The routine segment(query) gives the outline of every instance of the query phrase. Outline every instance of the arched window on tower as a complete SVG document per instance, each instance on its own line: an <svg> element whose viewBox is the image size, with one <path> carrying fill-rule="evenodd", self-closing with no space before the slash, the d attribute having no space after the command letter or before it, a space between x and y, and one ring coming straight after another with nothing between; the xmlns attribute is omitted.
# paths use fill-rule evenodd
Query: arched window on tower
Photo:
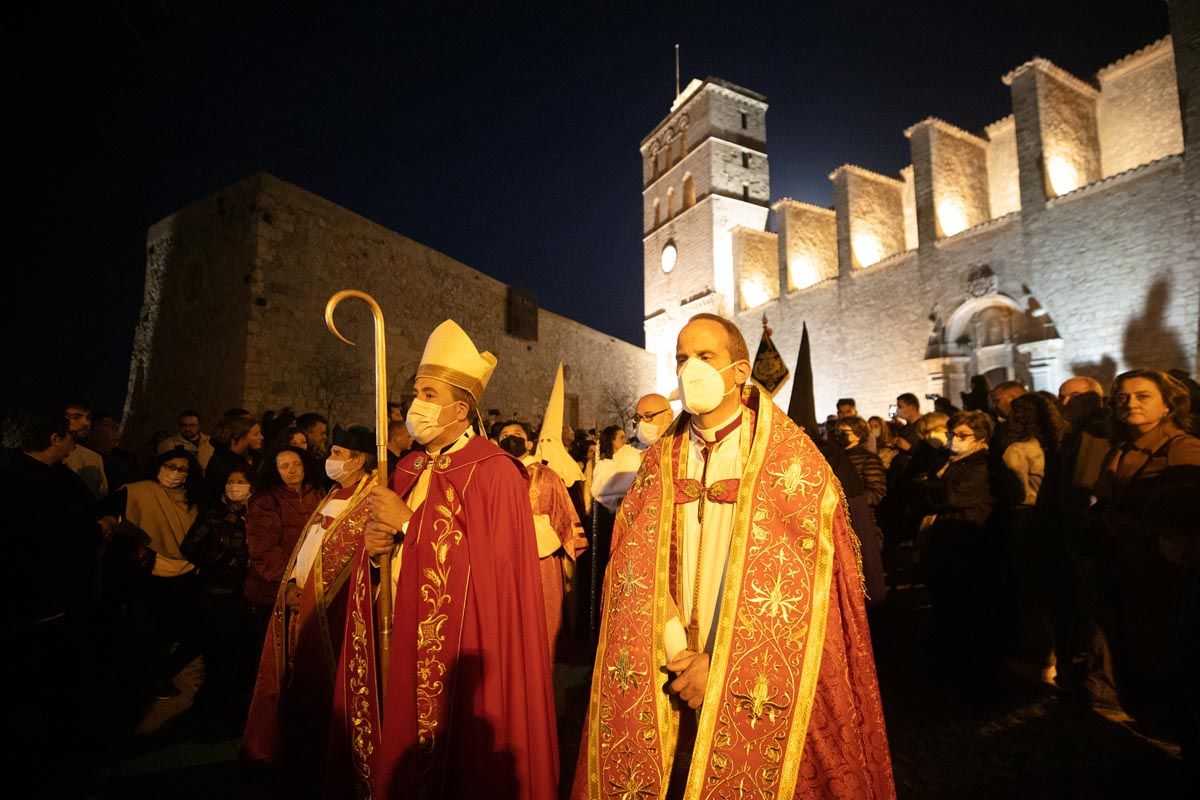
<svg viewBox="0 0 1200 800"><path fill-rule="evenodd" d="M661 221L661 203L659 198L655 198L653 204L653 209L654 213L653 222L654 227L657 227Z"/></svg>
<svg viewBox="0 0 1200 800"><path fill-rule="evenodd" d="M685 143L686 131L681 130L677 137L678 147L678 160L682 160L686 152L686 147Z"/></svg>
<svg viewBox="0 0 1200 800"><path fill-rule="evenodd" d="M683 182L683 192L682 209L685 210L692 207L696 202L696 196L693 177L690 172L685 174Z"/></svg>
<svg viewBox="0 0 1200 800"><path fill-rule="evenodd" d="M666 218L668 220L672 218L674 214L674 194L675 192L674 187L669 187L667 191Z"/></svg>

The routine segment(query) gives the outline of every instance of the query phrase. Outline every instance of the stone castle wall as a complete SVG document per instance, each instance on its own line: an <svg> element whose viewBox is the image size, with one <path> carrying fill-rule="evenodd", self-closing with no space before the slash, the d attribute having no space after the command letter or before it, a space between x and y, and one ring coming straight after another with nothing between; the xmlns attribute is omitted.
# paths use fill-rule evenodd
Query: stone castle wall
<svg viewBox="0 0 1200 800"><path fill-rule="evenodd" d="M348 347L327 331L322 317L328 297L342 288L357 288L372 294L383 308L387 329L389 393L394 400L407 394L428 333L447 317L459 322L481 349L490 349L500 360L481 407L537 421L543 414L559 361L566 365L568 412L577 403L579 425L605 424L616 417L613 401L634 400L652 384L652 360L644 350L540 309L538 341L527 341L505 334L507 286L440 253L274 177L262 173L196 205L206 209L224 205L227 225L196 224L196 214L189 208L155 227L176 230L174 253L153 269L170 283L188 259L199 259L214 293L211 305L169 330L160 325L146 336L156 356L127 405L130 419L166 428L181 404L197 404L207 416L234 405L257 411L289 405L299 410L320 410L343 422L373 419L372 327L369 309L357 300L345 300L335 315L340 331L360 346ZM209 348L182 348L181 343L208 339ZM209 363L211 352L224 353L219 371ZM193 380L197 368L219 380ZM148 292L146 314L159 307Z"/></svg>
<svg viewBox="0 0 1200 800"><path fill-rule="evenodd" d="M655 274L657 250L647 244L647 309L668 308L674 328L703 305L732 314L754 351L765 311L780 351L792 366L806 321L813 347L817 412L832 413L836 397L855 396L864 412L882 414L900 392L948 394L954 402L972 373L1018 378L1032 387L1053 389L1069 374L1090 374L1104 381L1133 366L1197 368L1200 301L1200 157L1185 149L1183 119L1197 116L1182 85L1198 96L1194 32L1186 61L1177 66L1170 36L1098 72L1094 82L1079 79L1041 58L1023 64L1002 79L1011 88L1013 112L978 136L932 117L907 130L914 161L896 178L848 164L832 172L834 208L821 209L785 198L775 203L775 231L741 223L729 248L688 264L698 282L706 269L717 290L698 299L674 293ZM674 335L663 314L647 319L647 343L662 350ZM733 258L735 288L727 293L718 288L723 259ZM771 233L776 233L778 277L764 278ZM710 238L718 248L723 229L715 222ZM783 406L790 396L790 382L776 396Z"/></svg>

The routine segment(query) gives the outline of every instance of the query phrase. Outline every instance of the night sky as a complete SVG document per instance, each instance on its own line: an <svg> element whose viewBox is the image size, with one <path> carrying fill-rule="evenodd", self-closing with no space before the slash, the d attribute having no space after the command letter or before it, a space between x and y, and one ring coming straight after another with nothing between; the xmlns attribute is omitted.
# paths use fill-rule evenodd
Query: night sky
<svg viewBox="0 0 1200 800"><path fill-rule="evenodd" d="M5 340L10 372L0 396L2 407L35 395L83 394L97 406L120 411L143 287L145 228L178 208L258 171L267 171L537 296L541 306L627 340L642 343L641 171L637 145L668 112L674 87L673 44L682 45L682 79L715 75L767 95L771 194L831 205L830 170L847 161L890 174L911 161L903 128L932 115L974 131L1011 112L1002 74L1038 54L1082 77L1169 32L1166 2L1014 2L829 3L558 3L437 3L147 2L101 0L77 6L48 4L6 24L12 110L6 124L18 141L10 150L10 231Z"/></svg>

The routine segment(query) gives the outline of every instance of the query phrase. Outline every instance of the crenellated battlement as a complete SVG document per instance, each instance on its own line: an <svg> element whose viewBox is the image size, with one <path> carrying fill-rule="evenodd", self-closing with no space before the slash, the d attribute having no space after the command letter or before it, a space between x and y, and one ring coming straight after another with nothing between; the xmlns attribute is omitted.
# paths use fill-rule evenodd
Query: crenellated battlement
<svg viewBox="0 0 1200 800"><path fill-rule="evenodd" d="M1193 369L1200 360L1200 221L1200 103L1180 100L1200 97L1200 52L1189 46L1200 21L1200 2L1171 3L1177 54L1168 35L1090 74L1078 76L1039 56L997 76L1008 88L1010 107L987 125L969 129L930 110L903 130L911 158L896 172L870 163L843 163L828 172L834 196L829 206L769 195L764 98L712 79L691 82L643 145L646 347L654 354L659 391L675 386L675 339L695 313L716 313L733 320L753 349L768 318L774 343L793 372L803 330L810 336L812 381L818 416L833 411L836 397L855 396L859 409L880 416L901 392L944 396L954 404L976 374L992 383L1017 379L1032 389L1054 391L1068 375L1089 375L1107 384L1122 370L1139 367ZM785 407L792 387L784 383L774 401ZM686 150L677 137L686 117Z"/></svg>
<svg viewBox="0 0 1200 800"><path fill-rule="evenodd" d="M870 269L905 252L927 248L968 232L976 233L1040 214L1051 200L1183 151L1183 135L1171 37L1167 36L1099 70L1091 79L1080 78L1042 57L1033 57L1000 77L1012 95L1012 112L975 133L936 116L927 117L902 131L910 144L913 162L891 176L857 164L842 164L829 173L835 196L832 210L786 198L774 201L778 275L766 281L761 257L767 240L741 231L732 240L735 295L728 298L730 306L743 311L795 291Z"/></svg>

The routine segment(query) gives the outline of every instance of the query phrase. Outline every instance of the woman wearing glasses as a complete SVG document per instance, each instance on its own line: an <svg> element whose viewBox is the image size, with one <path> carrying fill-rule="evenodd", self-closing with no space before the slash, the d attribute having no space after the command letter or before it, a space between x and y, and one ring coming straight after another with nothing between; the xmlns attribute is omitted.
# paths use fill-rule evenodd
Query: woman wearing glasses
<svg viewBox="0 0 1200 800"><path fill-rule="evenodd" d="M126 485L113 498L126 533L132 533L144 542L149 552L142 564L147 573L143 575L132 605L136 623L144 635L137 638L146 644L146 659L156 696L163 699L178 695L180 690L172 684L172 677L199 654L199 638L195 623L200 608L201 590L195 566L181 553L180 546L197 517L203 490L202 473L193 456L181 446L159 454L153 463L152 478Z"/></svg>

